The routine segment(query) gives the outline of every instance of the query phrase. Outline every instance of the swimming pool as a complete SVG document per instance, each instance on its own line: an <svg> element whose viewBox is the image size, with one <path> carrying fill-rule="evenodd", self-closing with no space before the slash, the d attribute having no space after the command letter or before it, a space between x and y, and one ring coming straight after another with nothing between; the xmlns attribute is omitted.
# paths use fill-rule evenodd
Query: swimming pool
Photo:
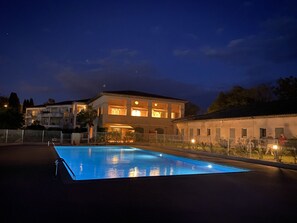
<svg viewBox="0 0 297 223"><path fill-rule="evenodd" d="M89 180L100 179L123 178L141 177L164 176L183 175L202 174L223 173L246 172L248 170L197 160L190 159L162 153L145 150L133 147L123 146L55 146L58 156L63 159L70 168L68 171L73 180ZM71 171L71 169L74 174L74 177Z"/></svg>

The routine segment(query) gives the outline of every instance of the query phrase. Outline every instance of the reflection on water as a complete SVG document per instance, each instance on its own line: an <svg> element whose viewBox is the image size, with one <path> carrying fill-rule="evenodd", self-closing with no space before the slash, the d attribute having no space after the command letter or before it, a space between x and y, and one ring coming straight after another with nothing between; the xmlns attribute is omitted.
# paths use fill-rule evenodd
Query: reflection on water
<svg viewBox="0 0 297 223"><path fill-rule="evenodd" d="M160 168L158 167L153 167L150 169L150 173L149 176L160 176Z"/></svg>
<svg viewBox="0 0 297 223"><path fill-rule="evenodd" d="M137 177L146 176L146 170L144 169L140 169L137 167L133 167L135 168L130 168L129 171L128 176L131 177Z"/></svg>
<svg viewBox="0 0 297 223"><path fill-rule="evenodd" d="M124 177L124 170L120 169L112 168L108 168L106 174L107 178L117 178Z"/></svg>

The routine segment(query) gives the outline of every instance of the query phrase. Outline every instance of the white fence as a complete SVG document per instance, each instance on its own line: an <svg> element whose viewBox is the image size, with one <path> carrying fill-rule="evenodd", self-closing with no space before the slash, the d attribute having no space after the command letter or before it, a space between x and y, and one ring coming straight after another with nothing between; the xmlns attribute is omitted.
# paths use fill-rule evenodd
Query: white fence
<svg viewBox="0 0 297 223"><path fill-rule="evenodd" d="M169 135L152 133L150 134L132 133L123 135L117 132L100 132L94 135L94 137L90 139L87 133L63 133L62 131L42 130L20 130L0 129L0 144L23 143L46 143L53 142L57 144L73 144L77 145L82 144L103 145L110 144L143 144L168 147L181 149L187 151L201 151L225 155L275 161L280 162L296 164L297 162L297 139L289 139L283 147L280 147L276 139L264 138L259 139L253 138L240 138L236 139L232 138L219 138L212 142L209 137L199 137L193 140L189 141L184 140L182 135Z"/></svg>

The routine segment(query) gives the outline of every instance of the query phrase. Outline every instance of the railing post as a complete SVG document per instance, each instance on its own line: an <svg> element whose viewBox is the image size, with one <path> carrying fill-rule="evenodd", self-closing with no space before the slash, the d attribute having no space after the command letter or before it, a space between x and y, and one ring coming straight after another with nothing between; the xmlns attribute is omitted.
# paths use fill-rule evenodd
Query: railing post
<svg viewBox="0 0 297 223"><path fill-rule="evenodd" d="M8 141L8 129L6 129L5 142L6 144Z"/></svg>
<svg viewBox="0 0 297 223"><path fill-rule="evenodd" d="M44 130L42 130L42 144L44 140Z"/></svg>
<svg viewBox="0 0 297 223"><path fill-rule="evenodd" d="M63 142L63 133L64 132L60 131L60 144L64 143Z"/></svg>
<svg viewBox="0 0 297 223"><path fill-rule="evenodd" d="M22 131L21 138L22 136L22 144L24 141L24 130L20 130Z"/></svg>
<svg viewBox="0 0 297 223"><path fill-rule="evenodd" d="M229 139L230 140L231 139L227 138L227 155L229 155L230 143Z"/></svg>

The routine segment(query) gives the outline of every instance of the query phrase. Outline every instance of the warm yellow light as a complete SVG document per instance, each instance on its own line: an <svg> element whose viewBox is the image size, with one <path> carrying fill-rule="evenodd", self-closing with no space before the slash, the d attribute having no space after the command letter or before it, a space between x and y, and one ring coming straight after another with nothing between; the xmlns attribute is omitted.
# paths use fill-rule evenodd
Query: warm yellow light
<svg viewBox="0 0 297 223"><path fill-rule="evenodd" d="M155 103L154 106L157 106L159 104Z"/></svg>
<svg viewBox="0 0 297 223"><path fill-rule="evenodd" d="M272 148L275 150L279 149L278 148L278 147L275 143Z"/></svg>
<svg viewBox="0 0 297 223"><path fill-rule="evenodd" d="M137 101L134 102L136 106L137 105L140 103Z"/></svg>
<svg viewBox="0 0 297 223"><path fill-rule="evenodd" d="M9 106L6 104L4 104L4 107L7 108Z"/></svg>
<svg viewBox="0 0 297 223"><path fill-rule="evenodd" d="M191 139L191 143L195 144L194 143L197 141L195 139Z"/></svg>

